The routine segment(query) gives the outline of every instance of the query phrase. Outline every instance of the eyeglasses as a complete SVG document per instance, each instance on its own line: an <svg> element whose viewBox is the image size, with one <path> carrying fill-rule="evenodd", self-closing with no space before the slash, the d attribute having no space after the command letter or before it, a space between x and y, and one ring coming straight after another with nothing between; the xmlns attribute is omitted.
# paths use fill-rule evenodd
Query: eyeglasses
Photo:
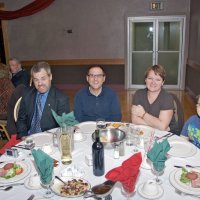
<svg viewBox="0 0 200 200"><path fill-rule="evenodd" d="M94 77L99 78L105 77L104 76L104 74L88 74L88 77L92 78L96 78Z"/></svg>

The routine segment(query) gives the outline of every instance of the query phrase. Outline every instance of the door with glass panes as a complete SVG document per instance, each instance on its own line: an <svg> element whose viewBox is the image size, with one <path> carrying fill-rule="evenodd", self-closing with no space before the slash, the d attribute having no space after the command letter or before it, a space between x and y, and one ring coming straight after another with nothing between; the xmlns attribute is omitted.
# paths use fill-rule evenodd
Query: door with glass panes
<svg viewBox="0 0 200 200"><path fill-rule="evenodd" d="M167 75L165 83L165 87L168 88L178 89L180 85L180 71L183 67L183 48L184 46L183 41L185 17L180 16L178 17L128 17L128 40L127 75L127 88L140 88L144 87L144 75L146 68L152 65L159 64L164 65Z"/></svg>

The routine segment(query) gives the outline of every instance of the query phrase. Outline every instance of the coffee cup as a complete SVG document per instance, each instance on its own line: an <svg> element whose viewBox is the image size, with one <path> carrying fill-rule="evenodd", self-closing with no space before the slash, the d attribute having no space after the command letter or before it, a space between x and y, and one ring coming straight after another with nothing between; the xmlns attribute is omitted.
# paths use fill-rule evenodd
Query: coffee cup
<svg viewBox="0 0 200 200"><path fill-rule="evenodd" d="M74 139L75 141L79 141L83 139L83 135L79 129L76 129L74 135Z"/></svg>
<svg viewBox="0 0 200 200"><path fill-rule="evenodd" d="M155 181L151 180L149 180L143 184L142 188L142 192L147 195L152 195L150 196L154 195L157 195L159 191L158 185L157 185Z"/></svg>
<svg viewBox="0 0 200 200"><path fill-rule="evenodd" d="M40 185L40 178L37 174L36 176L30 176L28 184L30 185L28 186L35 187L39 187Z"/></svg>

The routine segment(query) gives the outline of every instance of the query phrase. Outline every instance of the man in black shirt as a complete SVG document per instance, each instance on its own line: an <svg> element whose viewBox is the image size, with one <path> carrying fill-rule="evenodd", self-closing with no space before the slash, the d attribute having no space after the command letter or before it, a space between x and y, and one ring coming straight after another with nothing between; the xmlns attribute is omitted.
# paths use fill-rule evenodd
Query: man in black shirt
<svg viewBox="0 0 200 200"><path fill-rule="evenodd" d="M30 82L30 78L28 73L23 69L22 69L20 61L16 58L11 58L9 61L10 73L11 71L12 75L11 80L14 86L16 87L21 84L26 85L24 86L29 86Z"/></svg>

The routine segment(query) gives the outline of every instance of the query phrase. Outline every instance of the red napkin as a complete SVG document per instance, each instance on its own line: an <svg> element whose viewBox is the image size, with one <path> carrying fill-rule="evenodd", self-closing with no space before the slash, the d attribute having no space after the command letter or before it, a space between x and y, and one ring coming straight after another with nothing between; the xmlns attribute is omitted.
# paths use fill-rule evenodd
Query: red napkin
<svg viewBox="0 0 200 200"><path fill-rule="evenodd" d="M14 134L16 135L11 135L11 139L0 149L0 153L3 154L5 153L5 149L10 148L15 145L19 143L20 141L21 143L21 140L17 140L16 137L18 135Z"/></svg>
<svg viewBox="0 0 200 200"><path fill-rule="evenodd" d="M121 166L113 169L108 172L105 177L109 180L116 182L118 181L121 182L125 189L129 192L133 192L135 189L135 184L139 173L139 169L142 161L142 157L140 152L136 154L135 154L128 159L123 162Z"/></svg>

